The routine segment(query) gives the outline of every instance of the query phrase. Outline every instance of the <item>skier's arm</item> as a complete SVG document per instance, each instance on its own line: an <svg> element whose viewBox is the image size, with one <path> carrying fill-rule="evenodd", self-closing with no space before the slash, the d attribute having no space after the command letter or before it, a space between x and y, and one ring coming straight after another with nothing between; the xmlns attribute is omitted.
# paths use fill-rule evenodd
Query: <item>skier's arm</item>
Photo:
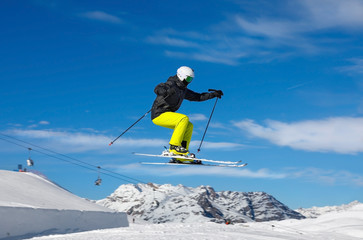
<svg viewBox="0 0 363 240"><path fill-rule="evenodd" d="M157 85L154 90L155 94L162 96L166 96L167 94L167 92L169 88L165 83L161 83Z"/></svg>
<svg viewBox="0 0 363 240"><path fill-rule="evenodd" d="M186 92L185 99L186 99L190 101L205 101L211 99L215 97L217 97L221 98L221 97L223 94L224 93L220 90L215 91L211 92L197 93L189 89L188 88Z"/></svg>

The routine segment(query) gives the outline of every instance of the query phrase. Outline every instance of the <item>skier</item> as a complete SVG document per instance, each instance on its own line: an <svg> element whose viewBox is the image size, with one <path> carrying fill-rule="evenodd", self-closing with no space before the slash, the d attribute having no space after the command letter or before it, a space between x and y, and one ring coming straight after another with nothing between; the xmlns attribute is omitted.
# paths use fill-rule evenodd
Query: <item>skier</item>
<svg viewBox="0 0 363 240"><path fill-rule="evenodd" d="M194 77L194 70L186 66L182 66L177 70L177 74L168 78L168 79L165 83L161 83L156 86L154 90L157 96L153 104L151 112L151 118L154 124L167 128L174 129L172 136L169 143L170 144L169 151L174 154L179 155L189 155L189 145L191 140L193 129L193 125L189 120L188 116L176 112L180 107L184 99L191 101L205 101L216 97L221 98L224 93L220 90L215 90L212 92L197 93L187 88L188 84L190 84ZM177 159L180 161L183 159Z"/></svg>

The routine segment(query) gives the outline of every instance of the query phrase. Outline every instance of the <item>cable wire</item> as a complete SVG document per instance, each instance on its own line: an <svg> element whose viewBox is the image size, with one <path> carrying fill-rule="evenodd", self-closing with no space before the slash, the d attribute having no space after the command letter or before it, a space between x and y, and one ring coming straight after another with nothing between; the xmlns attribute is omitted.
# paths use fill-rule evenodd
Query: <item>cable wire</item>
<svg viewBox="0 0 363 240"><path fill-rule="evenodd" d="M115 172L107 169L102 168L98 168L101 166L97 166L66 155L31 143L2 133L0 133L0 135L10 138L19 142L24 143L43 150L54 154L56 155L54 155L32 148L32 150L39 153L59 160L82 167L86 169L91 170L97 172L99 171L103 173L102 174L121 180L125 181L132 184L140 182L141 183L145 183L144 181L134 178L130 177L126 175ZM1 140L5 141L23 148L29 149L29 147L10 140L8 139L2 138L0 137ZM67 158L73 160L73 161L68 160L63 158ZM55 156L58 155L62 157Z"/></svg>

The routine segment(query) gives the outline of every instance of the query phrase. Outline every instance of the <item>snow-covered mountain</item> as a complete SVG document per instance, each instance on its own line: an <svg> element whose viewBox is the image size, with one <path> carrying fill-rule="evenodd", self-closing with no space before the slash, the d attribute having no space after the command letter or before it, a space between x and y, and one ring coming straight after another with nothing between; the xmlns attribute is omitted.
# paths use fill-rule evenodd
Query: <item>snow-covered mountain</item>
<svg viewBox="0 0 363 240"><path fill-rule="evenodd" d="M174 186L168 184L164 185L150 184L132 184L122 185L113 193L107 198L97 201L97 203L115 210L124 212L135 217L146 221L155 223L176 222L223 222L226 220L230 220L235 223L240 222L258 222L275 220L294 219L301 219L305 217L290 209L270 195L263 192L237 192L229 191L215 192L213 188L209 186L200 186L196 188L186 187L182 185Z"/></svg>
<svg viewBox="0 0 363 240"><path fill-rule="evenodd" d="M363 204L357 201L354 201L348 204L344 204L339 206L329 206L319 207L305 208L301 208L294 210L297 212L308 218L316 218L322 215L329 213L335 213L344 212L352 208L357 205L361 205Z"/></svg>

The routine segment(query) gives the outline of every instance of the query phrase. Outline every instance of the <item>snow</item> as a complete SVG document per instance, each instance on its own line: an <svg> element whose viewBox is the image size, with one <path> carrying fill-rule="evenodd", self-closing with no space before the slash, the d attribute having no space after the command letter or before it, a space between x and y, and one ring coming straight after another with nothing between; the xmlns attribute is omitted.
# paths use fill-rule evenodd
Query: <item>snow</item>
<svg viewBox="0 0 363 240"><path fill-rule="evenodd" d="M79 197L71 193L46 179L42 177L29 172L18 172L4 171L0 170L0 184L1 192L7 194L2 194L0 198L0 206L23 207L54 209L63 210L61 209L76 210L101 211L111 212L110 209L100 206Z"/></svg>
<svg viewBox="0 0 363 240"><path fill-rule="evenodd" d="M162 185L149 183L147 184L128 184L122 185L113 193L107 198L97 201L97 203L118 211L124 211L136 218L145 220L155 223L164 223L168 222L181 223L214 222L223 223L227 219L237 222L263 221L292 219L290 218L298 219L305 218L300 214L293 211L270 195L263 192L237 192L227 191L217 192L210 186L200 186L195 188L187 187L180 185L174 186L167 184Z"/></svg>
<svg viewBox="0 0 363 240"><path fill-rule="evenodd" d="M354 201L348 204L344 204L340 206L331 206L319 207L305 208L301 208L294 210L297 212L298 212L306 217L311 218L315 218L321 215L332 212L339 212L348 210L356 205L357 205L361 204L357 201Z"/></svg>
<svg viewBox="0 0 363 240"><path fill-rule="evenodd" d="M256 222L242 223L231 225L212 223L175 223L153 224L142 222L137 222L133 224L130 218L130 227L126 228L109 229L62 235L54 235L36 238L32 238L32 240L86 240L101 239L105 240L128 239L136 240L157 239L193 239L197 240L202 239L218 240L225 239L231 240L235 239L242 240L275 240L279 239L284 240L296 239L307 240L354 240L363 239L363 204L359 204L349 209L344 211L325 214L317 218L312 219L275 221L267 222Z"/></svg>
<svg viewBox="0 0 363 240"><path fill-rule="evenodd" d="M33 174L0 171L0 239L64 240L88 240L99 239L108 240L129 239L133 240L154 239L204 239L219 240L223 239L256 240L298 239L305 240L350 240L363 239L363 203L356 202L338 207L313 208L315 212L319 212L319 216L300 220L290 219L279 221L238 223L229 225L207 222L195 222L179 223L173 222L158 224L154 224L138 219L133 224L133 218L129 216L129 221L118 214L72 194L47 180ZM191 193L193 189L179 186L179 193ZM138 194L135 190L129 187L130 193ZM119 226L112 226L113 222L119 224ZM302 209L305 213L310 210ZM101 221L104 226L99 226ZM129 227L119 227L127 226L130 221Z"/></svg>
<svg viewBox="0 0 363 240"><path fill-rule="evenodd" d="M44 178L31 173L4 171L0 170L0 239L5 238L20 239L41 234L64 233L75 232L117 227L125 227L129 225L125 213L116 212L81 198L73 194Z"/></svg>

